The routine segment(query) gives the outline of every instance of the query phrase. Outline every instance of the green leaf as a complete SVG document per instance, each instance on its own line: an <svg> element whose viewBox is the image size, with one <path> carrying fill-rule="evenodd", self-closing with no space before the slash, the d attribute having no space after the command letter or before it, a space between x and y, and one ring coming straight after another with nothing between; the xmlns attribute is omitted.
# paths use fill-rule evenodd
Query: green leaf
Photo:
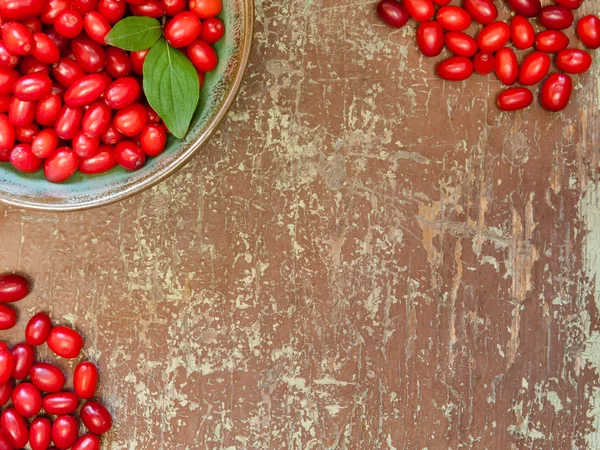
<svg viewBox="0 0 600 450"><path fill-rule="evenodd" d="M186 135L199 99L199 82L196 69L187 57L181 52L170 46L163 38L158 41L149 52L145 60L143 78L144 92L149 103L162 119L169 130L175 137L182 138Z"/></svg>
<svg viewBox="0 0 600 450"><path fill-rule="evenodd" d="M105 39L106 43L119 48L129 51L139 51L148 49L154 45L162 35L162 29L159 21L149 17L140 17L132 16L124 19L115 24L111 31L107 35Z"/></svg>

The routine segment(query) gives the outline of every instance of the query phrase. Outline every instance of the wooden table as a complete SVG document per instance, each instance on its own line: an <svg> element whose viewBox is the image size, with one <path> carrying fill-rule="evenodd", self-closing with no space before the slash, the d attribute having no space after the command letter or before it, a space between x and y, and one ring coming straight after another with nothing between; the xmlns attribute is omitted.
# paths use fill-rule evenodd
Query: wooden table
<svg viewBox="0 0 600 450"><path fill-rule="evenodd" d="M101 397L115 415L115 428L105 441L109 449L303 449L600 449L600 386L600 320L595 278L600 269L600 204L597 187L600 118L597 68L577 78L574 99L563 114L545 113L537 103L523 113L501 114L493 104L501 84L493 77L473 77L465 83L446 83L433 76L436 59L421 58L414 45L414 23L399 32L382 25L374 14L374 2L257 0L256 42L242 93L216 137L183 171L152 190L120 204L81 213L55 214L31 212L0 206L0 270L25 272L35 280L34 293L20 304L22 320L9 340L21 339L26 319L36 311L46 310L58 321L73 325L86 336L86 356L101 366ZM579 13L596 12L597 2L587 2Z"/></svg>

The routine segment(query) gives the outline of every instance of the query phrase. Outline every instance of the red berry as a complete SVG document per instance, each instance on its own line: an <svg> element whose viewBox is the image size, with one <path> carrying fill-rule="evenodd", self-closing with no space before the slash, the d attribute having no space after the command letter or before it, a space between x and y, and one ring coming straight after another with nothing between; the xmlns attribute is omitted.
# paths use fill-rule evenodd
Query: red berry
<svg viewBox="0 0 600 450"><path fill-rule="evenodd" d="M109 431L112 426L112 417L106 408L98 402L92 401L87 401L81 409L80 414L81 419L84 425L93 433L101 435Z"/></svg>
<svg viewBox="0 0 600 450"><path fill-rule="evenodd" d="M591 15L587 15L579 20L576 28L577 34L579 38L583 43L583 44L589 48L594 49L600 48L600 20L597 16Z"/></svg>
<svg viewBox="0 0 600 450"><path fill-rule="evenodd" d="M33 420L30 426L29 435L29 443L32 449L33 450L46 450L49 448L51 441L51 419L44 417L38 417Z"/></svg>
<svg viewBox="0 0 600 450"><path fill-rule="evenodd" d="M66 10L59 13L53 24L55 29L60 36L71 39L79 35L83 30L84 26L83 19L80 14L72 10Z"/></svg>
<svg viewBox="0 0 600 450"><path fill-rule="evenodd" d="M7 22L2 29L2 39L9 50L16 55L27 55L31 53L35 45L33 35L23 24L16 22Z"/></svg>
<svg viewBox="0 0 600 450"><path fill-rule="evenodd" d="M189 5L189 9L197 15L202 19L205 19L217 16L221 12L222 8L222 0L190 0Z"/></svg>
<svg viewBox="0 0 600 450"><path fill-rule="evenodd" d="M20 171L27 173L33 173L41 169L43 163L42 160L35 156L32 152L30 144L23 143L14 147L10 154L10 161L13 166ZM12 328L16 322L16 317L11 309L1 310L0 308L0 313L3 317L0 321L0 329L5 329ZM11 317L11 319L7 321L8 317ZM13 321L12 317L14 317L14 323ZM7 326L9 328L2 328Z"/></svg>
<svg viewBox="0 0 600 450"><path fill-rule="evenodd" d="M200 39L211 44L218 42L224 35L225 31L225 27L223 23L220 19L216 18L210 18L202 22L202 30L200 35ZM406 18L405 24L409 17L408 13L405 8L400 5L400 6L404 12L403 13L402 18ZM396 0L392 0L397 3Z"/></svg>
<svg viewBox="0 0 600 450"><path fill-rule="evenodd" d="M33 346L39 346L46 342L50 333L52 326L51 318L46 313L36 313L29 321L26 327L25 334L27 342ZM48 131L52 132L52 130L43 130ZM58 139L55 140L58 144Z"/></svg>
<svg viewBox="0 0 600 450"><path fill-rule="evenodd" d="M547 110L555 112L565 109L569 102L572 90L572 80L568 75L557 73L553 73L547 77L542 86L540 92L540 103Z"/></svg>
<svg viewBox="0 0 600 450"><path fill-rule="evenodd" d="M98 369L92 362L81 362L76 368L73 377L73 383L75 392L81 399L89 399L95 395L98 383Z"/></svg>
<svg viewBox="0 0 600 450"><path fill-rule="evenodd" d="M116 167L117 163L114 152L114 148L105 145L100 147L96 155L90 158L80 160L79 165L79 172L86 174L97 174L106 172Z"/></svg>
<svg viewBox="0 0 600 450"><path fill-rule="evenodd" d="M19 414L26 418L30 418L38 414L42 407L42 397L40 392L32 383L26 382L22 382L15 387L12 392L12 396L11 396L14 407Z"/></svg>
<svg viewBox="0 0 600 450"><path fill-rule="evenodd" d="M52 182L59 183L64 181L71 177L77 170L79 159L75 153L69 147L61 147L45 161L44 168L44 174L47 179ZM57 343L58 337L55 337L53 345L62 352L62 347L58 341ZM49 343L52 336L52 331L48 341Z"/></svg>
<svg viewBox="0 0 600 450"><path fill-rule="evenodd" d="M31 382L41 391L52 393L62 390L65 384L66 380L65 376L59 368L49 363L36 363L31 367L30 374Z"/></svg>
<svg viewBox="0 0 600 450"><path fill-rule="evenodd" d="M131 137L138 135L148 123L148 115L145 108L140 103L136 103L119 110L115 116L114 121L115 126L119 132L126 136Z"/></svg>
<svg viewBox="0 0 600 450"><path fill-rule="evenodd" d="M84 28L87 34L96 42L102 45L106 45L105 38L111 29L111 25L105 17L98 12L94 11L87 13L84 18Z"/></svg>
<svg viewBox="0 0 600 450"><path fill-rule="evenodd" d="M51 331L47 343L49 348L56 354L64 358L76 358L79 354L83 345L83 339L78 332L70 328L63 326L55 326Z"/></svg>
<svg viewBox="0 0 600 450"><path fill-rule="evenodd" d="M79 436L79 425L77 419L69 415L61 415L56 418L52 426L51 434L54 445L60 450L65 450L71 448L77 440Z"/></svg>
<svg viewBox="0 0 600 450"><path fill-rule="evenodd" d="M10 408L3 411L0 417L0 428L10 437L11 441L16 448L19 449L23 448L26 444L28 440L28 427L25 418L17 412L15 408Z"/></svg>
<svg viewBox="0 0 600 450"><path fill-rule="evenodd" d="M167 135L165 127L159 124L148 124L143 130L140 135L140 145L146 154L151 157L155 157L162 153L166 145Z"/></svg>
<svg viewBox="0 0 600 450"><path fill-rule="evenodd" d="M144 164L146 159L146 155L140 146L130 141L124 141L117 144L115 150L115 156L117 163L127 170L132 170L132 171L140 169Z"/></svg>
<svg viewBox="0 0 600 450"><path fill-rule="evenodd" d="M207 43L201 40L197 40L187 47L187 55L195 67L202 72L209 72L215 69L218 63L218 56L214 49Z"/></svg>
<svg viewBox="0 0 600 450"><path fill-rule="evenodd" d="M186 47L196 40L200 35L202 26L200 20L197 15L188 11L180 13L170 20L166 26L164 34L166 39L173 47L178 48Z"/></svg>
<svg viewBox="0 0 600 450"><path fill-rule="evenodd" d="M14 364L14 368L11 376L16 379L23 379L29 376L30 371L34 363L35 357L35 353L33 347L26 343L21 343L14 346L12 350Z"/></svg>
<svg viewBox="0 0 600 450"><path fill-rule="evenodd" d="M44 411L49 414L59 415L72 414L76 411L79 405L79 398L74 392L55 392L57 393L50 394L44 397L43 404Z"/></svg>

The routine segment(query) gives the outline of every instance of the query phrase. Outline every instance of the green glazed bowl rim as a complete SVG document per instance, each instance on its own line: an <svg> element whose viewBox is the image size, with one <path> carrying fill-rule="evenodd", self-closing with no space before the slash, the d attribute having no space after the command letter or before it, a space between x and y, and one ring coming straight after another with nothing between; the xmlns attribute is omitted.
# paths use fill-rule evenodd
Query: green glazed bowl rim
<svg viewBox="0 0 600 450"><path fill-rule="evenodd" d="M221 105L199 135L169 164L149 173L137 182L119 190L94 198L72 204L66 203L48 203L41 201L19 198L12 198L0 194L0 202L10 205L31 210L59 212L80 211L104 206L124 200L150 188L160 183L181 169L198 150L205 144L227 114L237 95L241 86L247 67L253 40L254 14L254 0L241 0L243 4L244 15L243 20L244 29L241 38L241 51L238 66L233 79L230 83L227 91L224 95Z"/></svg>

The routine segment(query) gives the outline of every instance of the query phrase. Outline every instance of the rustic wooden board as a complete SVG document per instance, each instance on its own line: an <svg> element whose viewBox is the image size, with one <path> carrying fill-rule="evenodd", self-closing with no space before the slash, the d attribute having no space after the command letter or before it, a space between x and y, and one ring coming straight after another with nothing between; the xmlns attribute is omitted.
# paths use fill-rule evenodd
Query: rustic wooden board
<svg viewBox="0 0 600 450"><path fill-rule="evenodd" d="M88 343L86 354L102 368L101 396L115 414L115 428L106 441L110 449L593 449L600 448L600 329L595 281L600 269L600 200L596 183L600 129L598 69L578 78L575 99L563 114L545 113L537 104L521 114L500 114L492 103L501 85L492 77L476 77L464 83L447 83L433 77L434 60L421 59L413 45L413 26L395 33L375 18L373 2L319 0L257 1L256 41L246 81L232 112L208 146L178 176L131 200L98 210L64 215L29 212L0 206L0 271L23 271L35 279L34 293L22 303L22 319L41 309L82 331ZM581 12L596 12L599 2L588 1ZM15 342L22 334L26 320L9 337Z"/></svg>

